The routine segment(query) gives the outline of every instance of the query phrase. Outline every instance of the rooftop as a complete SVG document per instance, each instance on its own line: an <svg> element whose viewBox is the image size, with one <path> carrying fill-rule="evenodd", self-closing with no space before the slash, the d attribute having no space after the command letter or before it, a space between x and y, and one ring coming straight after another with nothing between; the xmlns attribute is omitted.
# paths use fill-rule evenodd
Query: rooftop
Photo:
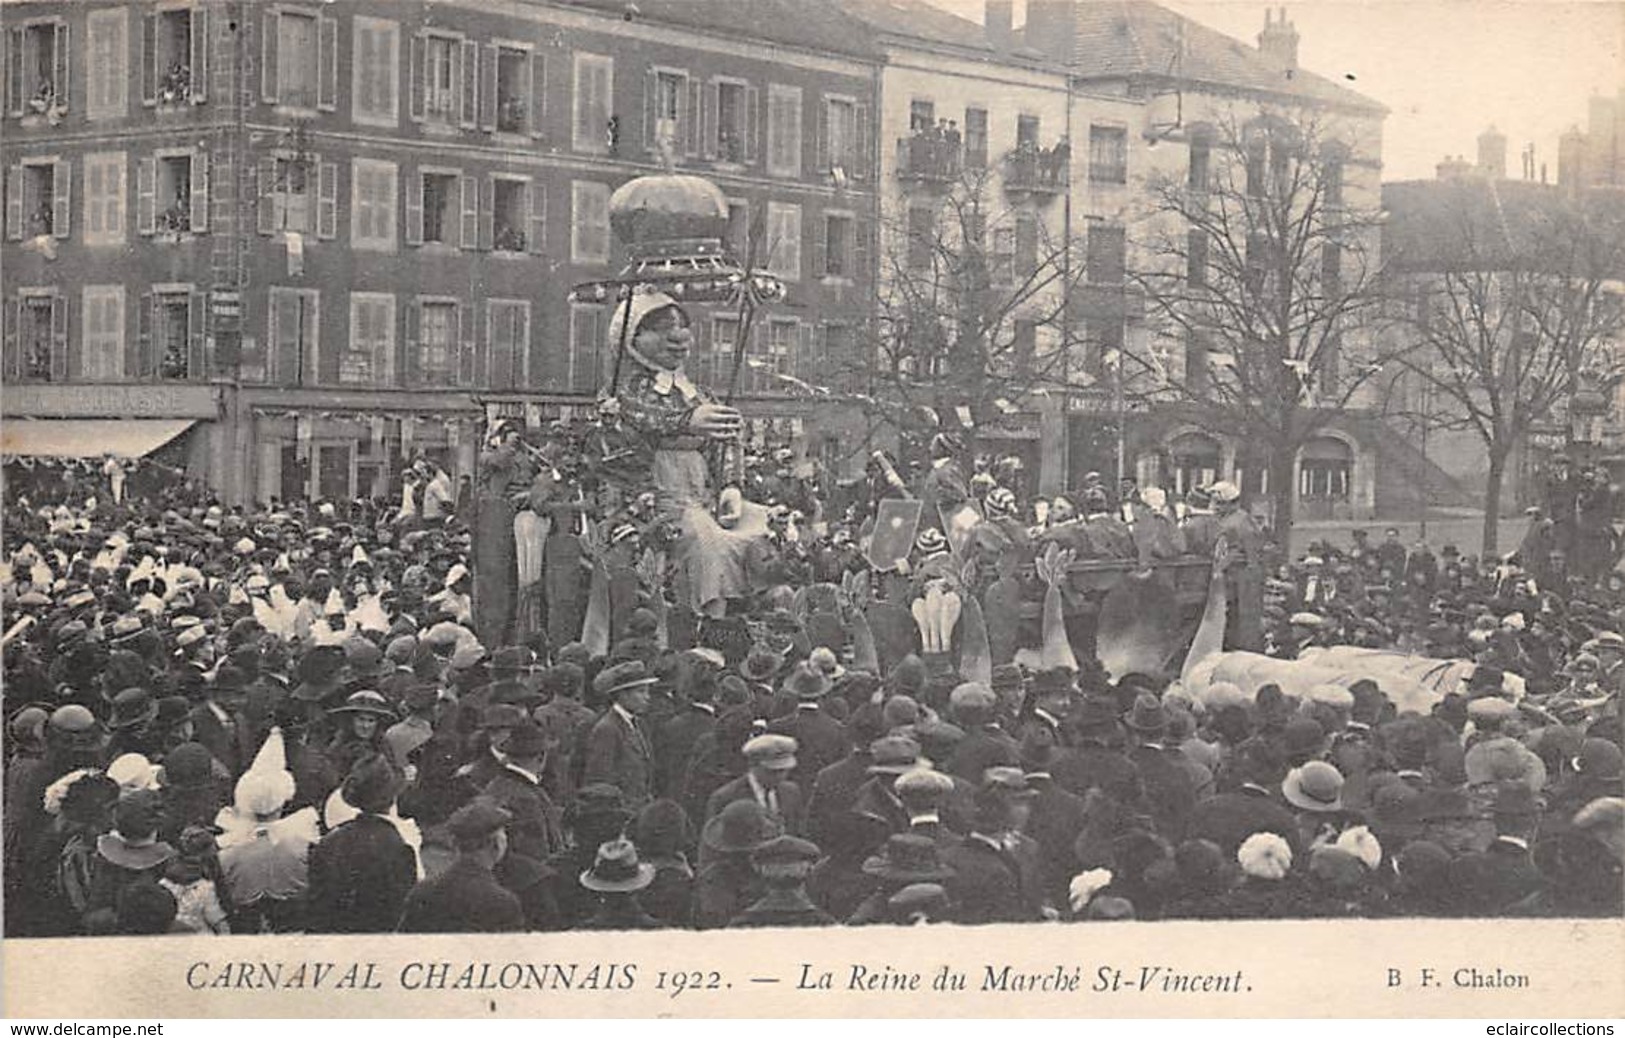
<svg viewBox="0 0 1625 1038"><path fill-rule="evenodd" d="M634 5L626 0L557 0L564 5L595 10L622 17L630 6L636 9L638 19L814 51L873 61L881 57L865 24L847 16L831 0L638 0Z"/></svg>

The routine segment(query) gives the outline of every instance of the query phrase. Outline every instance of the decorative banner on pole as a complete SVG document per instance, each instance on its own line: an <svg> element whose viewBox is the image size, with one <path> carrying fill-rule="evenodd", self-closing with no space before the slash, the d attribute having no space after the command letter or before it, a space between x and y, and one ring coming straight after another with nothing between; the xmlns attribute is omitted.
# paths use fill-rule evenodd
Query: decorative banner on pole
<svg viewBox="0 0 1625 1038"><path fill-rule="evenodd" d="M542 424L542 408L539 403L527 402L524 406L525 426L530 429L540 428Z"/></svg>
<svg viewBox="0 0 1625 1038"><path fill-rule="evenodd" d="M454 455L460 449L462 438L462 420L453 418L445 421L446 435L446 440Z"/></svg>
<svg viewBox="0 0 1625 1038"><path fill-rule="evenodd" d="M413 417L408 415L399 418L401 451L403 457L410 459L414 444L415 435Z"/></svg>
<svg viewBox="0 0 1625 1038"><path fill-rule="evenodd" d="M309 459L313 433L313 423L309 415L295 415L295 423L297 450L298 455L304 459Z"/></svg>
<svg viewBox="0 0 1625 1038"><path fill-rule="evenodd" d="M380 449L385 437L385 418L376 415L369 418L370 436L373 454L380 453Z"/></svg>

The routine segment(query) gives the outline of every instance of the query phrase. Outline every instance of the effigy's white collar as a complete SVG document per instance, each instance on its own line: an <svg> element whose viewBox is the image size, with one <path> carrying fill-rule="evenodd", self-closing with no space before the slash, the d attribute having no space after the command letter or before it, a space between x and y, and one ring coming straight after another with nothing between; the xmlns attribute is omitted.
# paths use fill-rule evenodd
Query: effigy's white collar
<svg viewBox="0 0 1625 1038"><path fill-rule="evenodd" d="M639 352L632 344L628 343L626 348L628 355L649 370L652 374L652 381L655 392L661 395L669 395L674 388L687 400L694 400L698 395L698 389L681 369L667 369L660 366Z"/></svg>

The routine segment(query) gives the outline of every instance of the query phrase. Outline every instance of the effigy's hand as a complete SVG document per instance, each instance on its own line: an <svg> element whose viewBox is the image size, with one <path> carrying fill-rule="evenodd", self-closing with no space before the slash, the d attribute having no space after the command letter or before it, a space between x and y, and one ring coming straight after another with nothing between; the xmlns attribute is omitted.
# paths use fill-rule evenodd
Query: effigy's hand
<svg viewBox="0 0 1625 1038"><path fill-rule="evenodd" d="M695 433L719 440L728 440L737 438L743 430L743 417L737 409L722 404L700 404L694 410L689 420L690 429Z"/></svg>

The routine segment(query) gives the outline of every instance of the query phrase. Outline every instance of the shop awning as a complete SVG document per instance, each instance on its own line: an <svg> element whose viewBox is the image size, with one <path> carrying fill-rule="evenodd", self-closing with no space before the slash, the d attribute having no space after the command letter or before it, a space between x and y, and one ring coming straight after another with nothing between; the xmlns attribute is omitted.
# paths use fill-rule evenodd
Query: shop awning
<svg viewBox="0 0 1625 1038"><path fill-rule="evenodd" d="M108 454L125 458L143 457L163 446L196 424L196 419L46 419L28 420L12 419L0 424L0 455L67 458L101 457Z"/></svg>

